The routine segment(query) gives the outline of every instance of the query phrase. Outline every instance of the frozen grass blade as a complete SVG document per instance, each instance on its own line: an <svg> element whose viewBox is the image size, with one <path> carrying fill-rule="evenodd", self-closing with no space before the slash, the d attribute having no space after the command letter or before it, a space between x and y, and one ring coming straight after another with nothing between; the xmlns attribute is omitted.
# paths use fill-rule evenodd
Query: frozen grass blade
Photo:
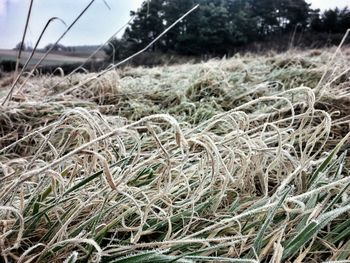
<svg viewBox="0 0 350 263"><path fill-rule="evenodd" d="M53 17L48 20L48 21L41 32L41 33L30 55L23 66L20 73L18 75L17 72L18 69L16 69L16 77L13 83L9 92L5 98L2 104L3 105L7 102L5 101L10 101L12 97L13 92L20 78L24 73L27 68L28 65L34 55L41 40L48 27L53 21L58 20L62 22L65 26L65 22L61 19L57 17Z"/></svg>
<svg viewBox="0 0 350 263"><path fill-rule="evenodd" d="M79 88L87 84L92 81L97 79L114 69L136 57L144 52L154 45L157 42L174 27L179 23L186 17L189 15L199 7L199 5L196 5L168 27L145 47L127 58L115 64L100 72L94 77L85 81L77 86L75 86L67 90L60 94L56 95L57 96L66 94L71 92L78 88Z"/></svg>
<svg viewBox="0 0 350 263"><path fill-rule="evenodd" d="M8 262L62 262L71 260L105 262L119 261L132 262L207 262L278 262L343 260L348 257L349 221L349 164L347 160L348 136L347 108L343 99L347 91L334 87L340 95L327 88L323 98L317 97L311 88L297 87L296 83L315 84L315 79L309 80L310 72L293 62L283 69L274 69L275 62L296 60L292 54L274 55L269 58L247 56L191 65L181 65L164 68L128 68L109 72L81 87L71 85L97 77L90 74L72 74L70 83L65 82L64 90L73 90L63 98L49 88L63 80L59 77L43 76L30 79L26 102L11 101L10 105L2 107L0 112L0 193L1 197L0 221L2 256ZM318 71L324 64L323 57L308 57L306 50L305 59L312 61ZM335 75L345 72L344 60L337 56L339 71ZM333 55L325 52L325 59Z"/></svg>
<svg viewBox="0 0 350 263"><path fill-rule="evenodd" d="M76 18L68 27L64 32L56 41L51 47L39 60L35 65L23 82L19 88L19 90L23 90L22 89L29 79L33 75L35 71L41 63L45 60L48 55L64 37L84 14L90 7L93 3L96 0L91 0L89 3L81 12ZM11 88L11 89L2 104L3 105L7 104L6 103L11 97L14 90L14 87L16 83L14 83ZM48 24L51 21L49 20ZM44 33L42 32L41 36ZM46 29L47 25L45 28Z"/></svg>

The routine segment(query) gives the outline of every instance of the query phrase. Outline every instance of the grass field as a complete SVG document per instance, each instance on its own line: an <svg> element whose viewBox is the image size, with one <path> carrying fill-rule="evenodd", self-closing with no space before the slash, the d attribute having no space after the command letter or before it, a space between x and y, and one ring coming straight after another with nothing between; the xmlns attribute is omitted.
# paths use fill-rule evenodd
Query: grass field
<svg viewBox="0 0 350 263"><path fill-rule="evenodd" d="M49 54L46 60L44 60L43 65L56 65L56 66L64 64L76 63L80 63L85 62L86 58L90 55L88 54L82 54L84 53L79 54L80 56L64 54L63 53L61 54ZM0 49L0 62L4 60L9 60L16 61L17 53L17 51L15 50ZM43 52L36 52L31 60L29 64L29 68L35 65L41 58L44 54ZM24 51L21 56L20 63L24 64L30 55L30 52L26 51Z"/></svg>
<svg viewBox="0 0 350 263"><path fill-rule="evenodd" d="M1 253L4 262L252 262L349 262L350 258L350 179L349 175L350 79L350 49L344 48L337 52L333 50L292 51L285 54L247 55L203 63L151 68L126 68L104 74L76 74L66 78L49 76L34 77L20 89L16 88L12 102L0 107L0 230ZM0 79L1 102L10 88L12 76Z"/></svg>

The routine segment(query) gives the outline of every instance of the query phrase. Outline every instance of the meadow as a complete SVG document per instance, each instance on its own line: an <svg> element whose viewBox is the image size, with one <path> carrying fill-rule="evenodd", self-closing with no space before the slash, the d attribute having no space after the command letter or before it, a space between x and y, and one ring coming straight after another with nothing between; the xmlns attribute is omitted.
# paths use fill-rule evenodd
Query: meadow
<svg viewBox="0 0 350 263"><path fill-rule="evenodd" d="M84 62L87 56L84 56L84 54L80 57L75 57L70 55L60 54L49 54L47 58L44 62L43 65L53 65L58 66L63 64L72 63L79 63ZM0 62L3 61L12 61L16 62L17 52L16 50L0 49ZM43 52L36 52L28 65L29 68L33 67L40 59L45 53ZM26 51L22 52L22 57L19 61L19 63L24 64L30 56L30 52Z"/></svg>
<svg viewBox="0 0 350 263"><path fill-rule="evenodd" d="M66 76L35 76L15 91L12 100L0 106L0 246L2 262L275 262L349 262L350 251L349 147L350 95L349 48L304 51L292 50L284 54L246 55L208 61L204 63L144 68L140 67L111 70L103 75L99 73L79 73ZM1 102L9 90L13 79L13 75L7 75L0 80ZM25 83L22 76L18 83Z"/></svg>

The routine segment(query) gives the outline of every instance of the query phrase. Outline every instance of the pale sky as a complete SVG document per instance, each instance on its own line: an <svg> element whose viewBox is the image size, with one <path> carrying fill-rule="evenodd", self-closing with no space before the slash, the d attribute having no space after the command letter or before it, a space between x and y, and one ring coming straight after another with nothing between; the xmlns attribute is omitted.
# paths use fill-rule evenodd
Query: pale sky
<svg viewBox="0 0 350 263"><path fill-rule="evenodd" d="M136 10L144 0L105 0L111 8L110 11L102 0L96 0L83 17L77 23L61 42L64 45L91 45L104 43L114 32L128 21L130 17L130 10ZM47 20L52 17L56 16L62 18L68 26L91 0L34 0L32 13L25 43L33 45L38 37ZM25 22L30 0L0 0L0 48L13 48L21 39ZM65 26L56 20L49 28L43 38L40 46L42 47L49 43L55 42L65 29ZM350 0L307 0L307 2L312 3L312 8L317 8L324 9L337 7L343 7L350 4Z"/></svg>
<svg viewBox="0 0 350 263"><path fill-rule="evenodd" d="M314 8L319 8L322 10L338 7L342 8L346 6L348 6L350 9L350 0L306 0L306 2L311 3L311 7Z"/></svg>
<svg viewBox="0 0 350 263"><path fill-rule="evenodd" d="M130 10L136 10L144 0L104 0L111 7L110 11L102 0L96 0L69 32L60 43L64 45L88 45L101 44L108 40L110 36L126 23L130 18ZM72 22L91 0L34 0L30 21L29 28L25 42L34 45L48 19L52 17L60 17L68 25ZM0 48L13 48L21 39L25 23L30 0L0 0ZM48 28L41 42L41 48L47 44L55 42L64 31L66 27L60 22L56 20Z"/></svg>

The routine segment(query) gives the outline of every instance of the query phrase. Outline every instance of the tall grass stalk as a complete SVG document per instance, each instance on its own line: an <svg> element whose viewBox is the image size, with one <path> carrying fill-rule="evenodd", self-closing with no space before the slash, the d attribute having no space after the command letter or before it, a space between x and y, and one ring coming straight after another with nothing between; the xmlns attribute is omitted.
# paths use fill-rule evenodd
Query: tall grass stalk
<svg viewBox="0 0 350 263"><path fill-rule="evenodd" d="M17 56L16 61L15 72L15 76L17 76L18 72L19 65L22 51L25 43L25 39L29 23L32 9L33 4L34 0L31 0L29 6L27 15L26 20L25 26L24 27L24 31L22 35L22 40L21 40Z"/></svg>
<svg viewBox="0 0 350 263"><path fill-rule="evenodd" d="M29 79L33 75L35 71L38 67L46 58L56 46L64 37L84 14L91 6L94 2L96 0L91 0L88 4L79 14L75 19L67 28L63 33L50 48L46 52L39 60L32 69L19 88L21 90L25 84L26 84ZM18 82L19 78L16 78L16 81L13 83L9 92L2 104L2 105L6 105L4 104L11 99L14 88ZM47 26L46 25L43 31L42 30L41 37L44 32ZM49 20L48 24L51 21Z"/></svg>

